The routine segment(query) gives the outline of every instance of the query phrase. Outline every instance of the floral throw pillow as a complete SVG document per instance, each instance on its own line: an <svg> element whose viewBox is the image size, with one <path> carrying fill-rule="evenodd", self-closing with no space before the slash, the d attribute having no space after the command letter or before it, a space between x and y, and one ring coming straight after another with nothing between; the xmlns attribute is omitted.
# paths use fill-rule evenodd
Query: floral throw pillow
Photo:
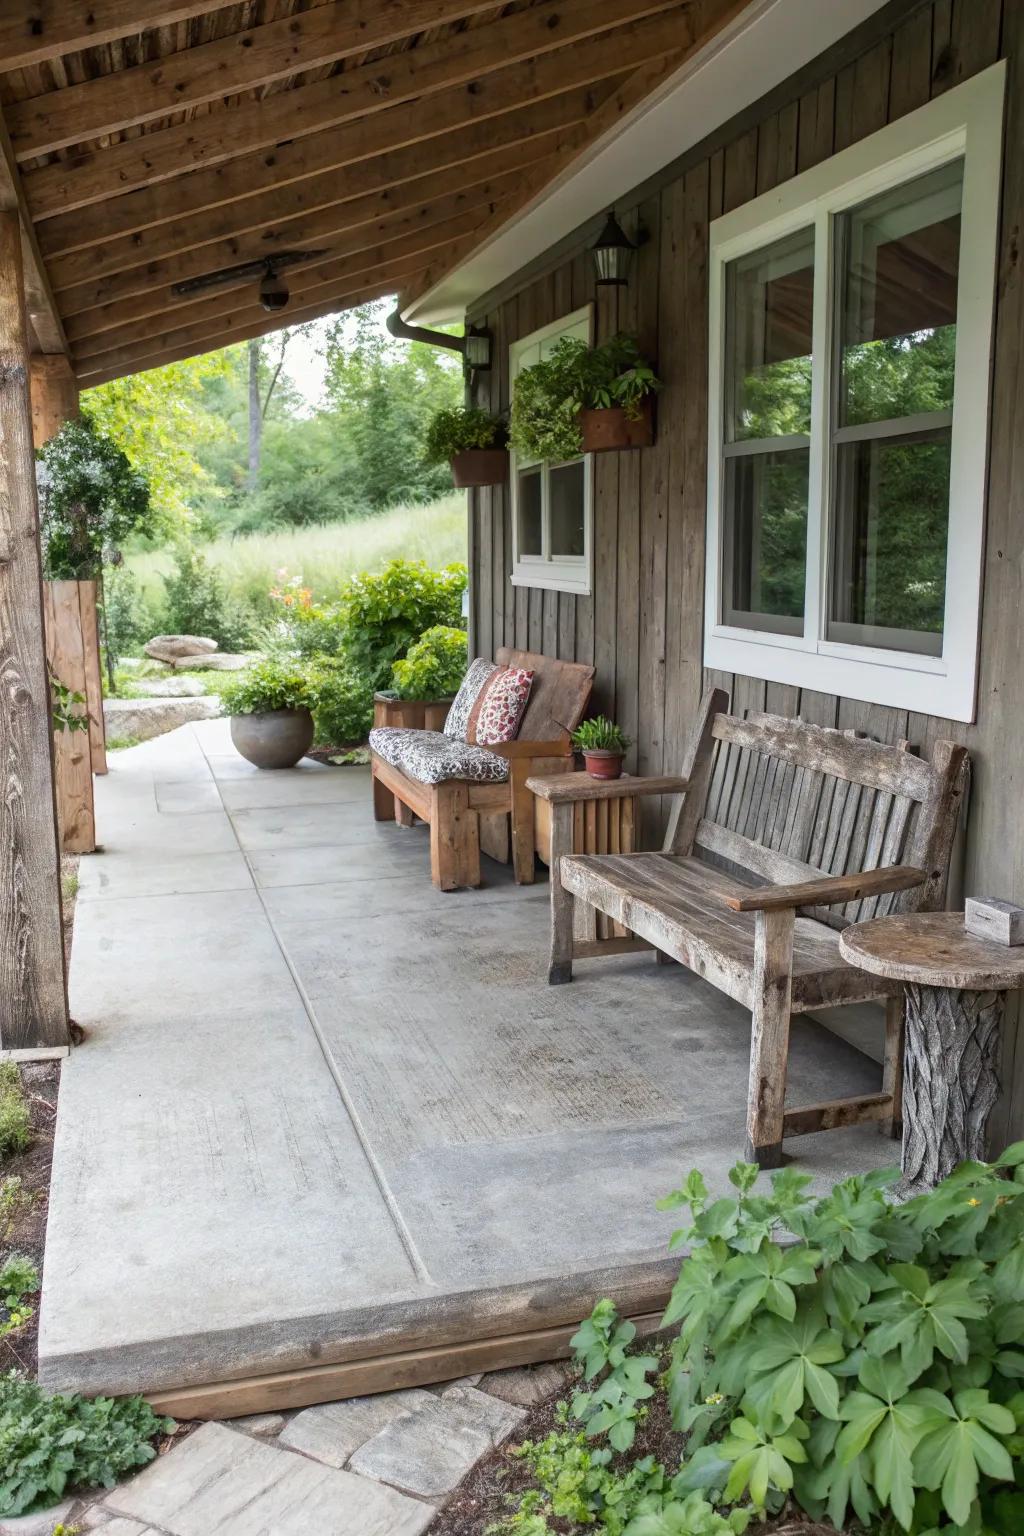
<svg viewBox="0 0 1024 1536"><path fill-rule="evenodd" d="M442 733L451 738L466 742L470 741L468 733L471 712L485 684L493 673L498 670L494 663L484 658L476 658L471 663L445 720Z"/></svg>
<svg viewBox="0 0 1024 1536"><path fill-rule="evenodd" d="M534 676L533 671L515 667L495 669L485 682L471 710L466 739L471 744L485 747L510 742L516 738L529 698Z"/></svg>

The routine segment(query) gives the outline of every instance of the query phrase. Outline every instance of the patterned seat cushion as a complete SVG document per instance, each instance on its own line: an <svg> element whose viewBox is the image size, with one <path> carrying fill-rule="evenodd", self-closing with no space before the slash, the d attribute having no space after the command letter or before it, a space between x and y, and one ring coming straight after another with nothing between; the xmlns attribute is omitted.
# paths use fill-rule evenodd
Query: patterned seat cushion
<svg viewBox="0 0 1024 1536"><path fill-rule="evenodd" d="M456 740L441 732L395 727L376 727L370 732L369 742L371 749L387 762L422 783L434 784L453 779L463 779L484 783L506 781L509 773L507 760L491 751Z"/></svg>

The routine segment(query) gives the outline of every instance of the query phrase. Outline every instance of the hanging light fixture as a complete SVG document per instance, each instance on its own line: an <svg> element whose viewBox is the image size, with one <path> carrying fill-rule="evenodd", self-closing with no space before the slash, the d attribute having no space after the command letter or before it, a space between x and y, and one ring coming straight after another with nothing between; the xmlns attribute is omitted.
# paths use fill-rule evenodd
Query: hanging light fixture
<svg viewBox="0 0 1024 1536"><path fill-rule="evenodd" d="M287 306L290 295L287 283L277 272L273 262L267 259L264 274L259 285L259 298L261 306L266 312L275 313L281 311Z"/></svg>
<svg viewBox="0 0 1024 1536"><path fill-rule="evenodd" d="M610 211L603 229L591 250L597 275L597 285L616 286L625 286L628 282L633 255L636 247L623 230L614 215L614 211Z"/></svg>

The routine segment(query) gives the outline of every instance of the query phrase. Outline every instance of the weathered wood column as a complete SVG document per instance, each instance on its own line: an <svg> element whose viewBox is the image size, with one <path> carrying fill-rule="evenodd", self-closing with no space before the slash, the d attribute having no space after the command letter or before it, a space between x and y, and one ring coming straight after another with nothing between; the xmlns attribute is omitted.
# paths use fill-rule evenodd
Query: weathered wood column
<svg viewBox="0 0 1024 1536"><path fill-rule="evenodd" d="M39 449L57 433L65 421L77 419L80 414L79 393L75 377L67 357L62 354L32 356L30 360L30 391L34 448Z"/></svg>
<svg viewBox="0 0 1024 1536"><path fill-rule="evenodd" d="M41 575L30 397L30 370L18 212L0 210L0 1049L13 1050L66 1046L69 1038L49 691L42 622Z"/></svg>

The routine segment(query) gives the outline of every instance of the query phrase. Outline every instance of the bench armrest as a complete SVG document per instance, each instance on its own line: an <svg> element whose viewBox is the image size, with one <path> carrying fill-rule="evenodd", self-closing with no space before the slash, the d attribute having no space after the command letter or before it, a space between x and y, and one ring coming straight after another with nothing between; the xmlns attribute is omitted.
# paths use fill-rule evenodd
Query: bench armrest
<svg viewBox="0 0 1024 1536"><path fill-rule="evenodd" d="M806 906L841 904L862 898L909 889L925 883L928 878L926 871L916 867L897 865L848 875L826 876L790 885L771 885L753 888L741 895L724 894L719 898L731 909L739 912L756 911L776 911Z"/></svg>
<svg viewBox="0 0 1024 1536"><path fill-rule="evenodd" d="M669 776L626 776L613 780L584 779L583 775L576 774L553 777L532 777L527 780L527 786L537 797L556 805L560 804L618 799L640 795L680 793L688 788L688 781L684 778Z"/></svg>
<svg viewBox="0 0 1024 1536"><path fill-rule="evenodd" d="M527 758L547 758L573 755L573 748L567 738L548 741L513 740L509 742L490 745L485 749L509 760Z"/></svg>

